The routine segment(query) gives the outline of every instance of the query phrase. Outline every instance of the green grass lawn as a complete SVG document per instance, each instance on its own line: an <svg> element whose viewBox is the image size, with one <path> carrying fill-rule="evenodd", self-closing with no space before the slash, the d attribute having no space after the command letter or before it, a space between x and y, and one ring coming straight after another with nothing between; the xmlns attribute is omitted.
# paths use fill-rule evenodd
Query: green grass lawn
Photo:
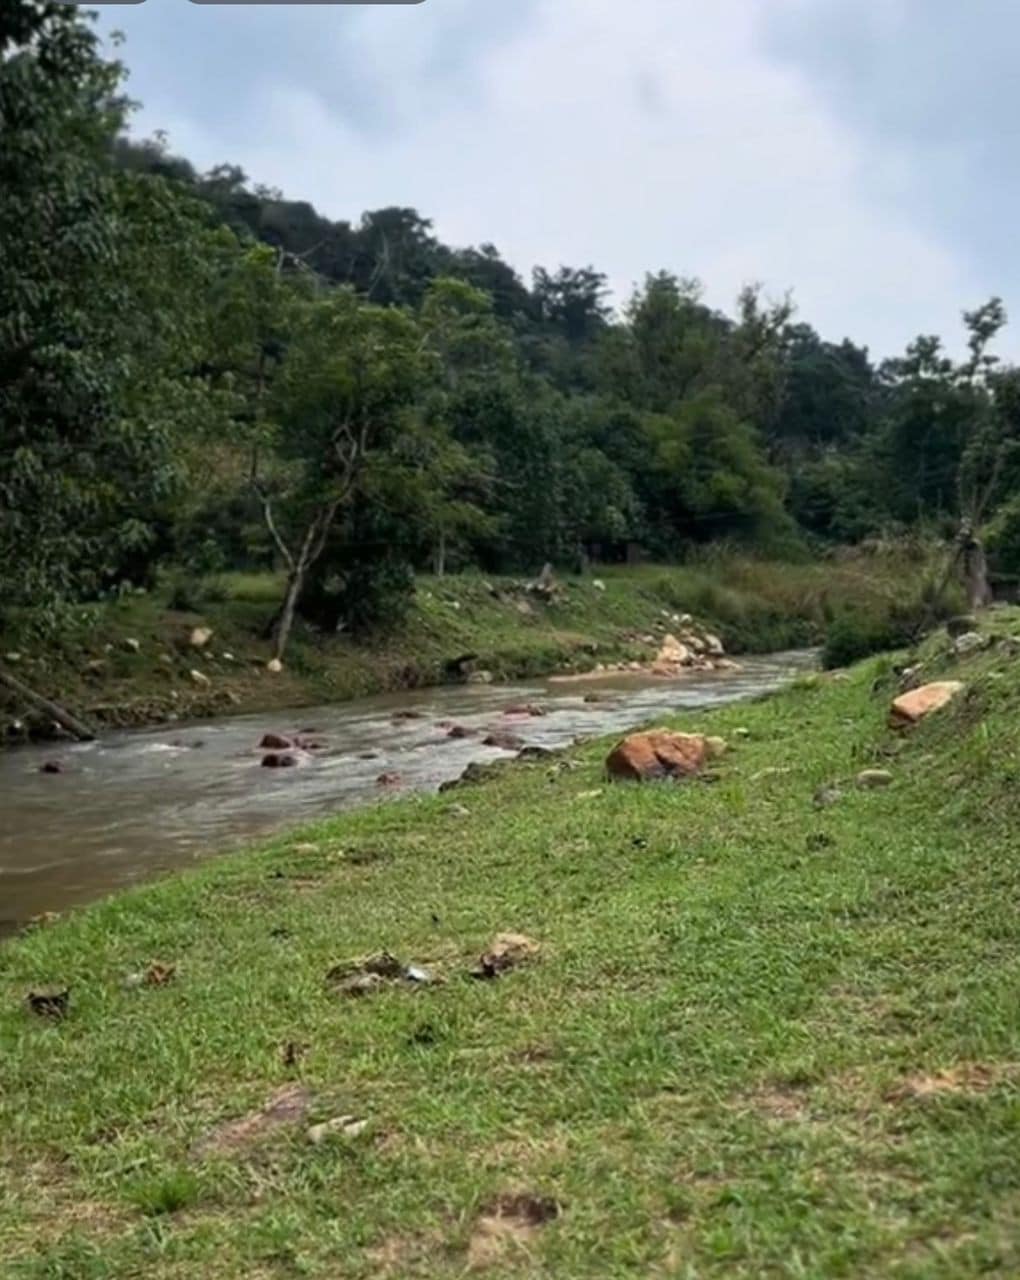
<svg viewBox="0 0 1020 1280"><path fill-rule="evenodd" d="M894 684L886 663L869 662L846 678L812 677L774 699L675 722L730 737L715 785L607 787L601 775L606 743L579 748L569 762L514 767L486 786L387 804L334 820L90 909L0 949L0 1272L13 1278L456 1277L959 1277L1020 1275L1020 845L1015 816L1020 767L1020 659L1002 645L959 663L944 659L945 637L929 646L928 671L966 680L968 694L901 743L885 726ZM358 999L337 995L325 978L334 966L383 949L444 979L430 988L387 987ZM542 944L537 960L487 983L469 975L495 933L520 931ZM70 986L69 1016L54 1022L25 1010L27 991ZM308 1126L344 1115L368 1125L312 1144ZM290 1086L287 1122L240 1124ZM852 786L858 770L879 766L895 774L889 789L864 792ZM168 985L136 984L153 962L178 966ZM816 789L842 783L839 802L817 809ZM998 633L1020 632L1020 613L995 614Z"/></svg>

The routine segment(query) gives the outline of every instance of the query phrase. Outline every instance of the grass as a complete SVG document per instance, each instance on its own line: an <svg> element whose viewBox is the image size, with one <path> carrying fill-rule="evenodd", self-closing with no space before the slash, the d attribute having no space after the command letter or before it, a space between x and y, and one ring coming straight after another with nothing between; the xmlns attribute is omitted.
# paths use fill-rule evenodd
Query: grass
<svg viewBox="0 0 1020 1280"><path fill-rule="evenodd" d="M11 1280L216 1277L612 1277L894 1277L931 1280L1020 1273L1020 945L1015 794L1020 771L1020 612L992 614L996 645L962 662L949 658L944 636L922 654L926 675L963 679L968 694L904 740L885 727L895 682L888 659L800 682L780 697L675 721L731 738L716 785L608 787L601 776L606 743L585 745L561 761L508 768L491 783L443 797L411 798L345 816L88 909L0 950L0 1255ZM334 996L324 978L337 963L386 949L446 979L432 989L387 988L359 1000ZM519 930L542 943L538 960L493 982L472 981L468 971L496 932ZM69 1017L49 1023L22 1008L26 991L71 986ZM307 1099L307 1115L271 1125L251 1120L287 1087ZM369 1121L364 1133L310 1144L306 1126L342 1114ZM157 961L178 966L168 985L126 985L125 978ZM888 790L857 791L856 773L880 765L895 775ZM842 783L839 803L816 809L816 788Z"/></svg>
<svg viewBox="0 0 1020 1280"><path fill-rule="evenodd" d="M665 632L677 629L671 615L688 613L719 632L731 652L761 652L821 643L832 616L843 610L865 618L884 616L918 566L895 555L811 564L776 564L718 552L684 567L642 566L601 570L604 592L596 589L593 578L564 578L558 600L548 605L521 591L522 582L467 574L440 579L422 577L410 617L396 631L362 640L325 635L298 626L284 673L273 676L264 669L271 652L264 632L283 585L274 575L230 574L216 580L208 599L196 599L195 585L172 581L165 590L83 610L55 636L33 638L29 616L0 637L0 653L20 653L16 672L50 696L102 725L134 725L338 701L376 692L439 683L448 678L447 663L466 654L477 654L476 664L504 680L593 667L597 661L650 660ZM0 732L25 718L25 707L0 690ZM201 624L215 631L211 645L200 653L188 645L192 630Z"/></svg>

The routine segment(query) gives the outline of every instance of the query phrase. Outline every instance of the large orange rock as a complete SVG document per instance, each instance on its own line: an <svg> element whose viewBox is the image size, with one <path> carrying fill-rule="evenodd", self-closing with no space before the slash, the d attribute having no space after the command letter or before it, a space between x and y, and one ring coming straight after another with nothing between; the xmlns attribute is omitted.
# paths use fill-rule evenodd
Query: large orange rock
<svg viewBox="0 0 1020 1280"><path fill-rule="evenodd" d="M932 683L913 690L897 698L892 705L890 720L892 727L901 728L908 727L918 723L934 712L946 706L966 688L962 683L954 681Z"/></svg>
<svg viewBox="0 0 1020 1280"><path fill-rule="evenodd" d="M678 779L696 776L707 762L725 750L725 743L720 739L661 730L654 730L629 736L612 751L606 762L607 773L612 780L649 781L669 778Z"/></svg>

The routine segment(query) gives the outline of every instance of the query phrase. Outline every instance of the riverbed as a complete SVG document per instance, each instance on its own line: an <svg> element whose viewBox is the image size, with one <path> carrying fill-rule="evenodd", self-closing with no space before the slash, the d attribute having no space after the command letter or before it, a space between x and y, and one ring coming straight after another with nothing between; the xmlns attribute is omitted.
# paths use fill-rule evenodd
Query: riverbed
<svg viewBox="0 0 1020 1280"><path fill-rule="evenodd" d="M221 718L211 722L153 730L109 733L97 743L23 748L0 755L0 934L8 933L39 913L66 909L279 830L404 791L432 791L457 776L473 761L489 762L514 754L481 745L483 735L496 729L513 733L530 745L559 749L577 740L620 732L681 710L731 703L775 689L815 663L814 653L793 652L742 660L740 672L701 672L666 681L643 673L617 674L577 684L540 680L501 686L456 686L378 696L316 709ZM258 744L266 732L284 735L306 732L322 745L299 769L264 769ZM539 718L505 714L507 707L536 703L547 712ZM476 733L457 740L447 736L451 722ZM42 772L48 762L60 767L60 773ZM604 700L584 701L596 691Z"/></svg>

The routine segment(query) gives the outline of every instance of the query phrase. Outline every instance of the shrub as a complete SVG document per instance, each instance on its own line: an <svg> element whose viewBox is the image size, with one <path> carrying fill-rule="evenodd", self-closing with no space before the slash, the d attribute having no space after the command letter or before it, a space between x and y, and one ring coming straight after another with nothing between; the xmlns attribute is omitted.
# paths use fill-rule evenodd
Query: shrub
<svg viewBox="0 0 1020 1280"><path fill-rule="evenodd" d="M955 593L949 592L943 602L935 602L928 584L924 583L912 598L887 604L883 609L844 611L837 614L828 626L823 653L823 665L828 669L845 666L876 654L914 646L927 632L952 613L956 600Z"/></svg>
<svg viewBox="0 0 1020 1280"><path fill-rule="evenodd" d="M226 586L220 579L200 576L190 571L182 569L172 573L166 578L167 594L167 602L170 609L183 612L199 612L204 604L224 602L228 597Z"/></svg>

